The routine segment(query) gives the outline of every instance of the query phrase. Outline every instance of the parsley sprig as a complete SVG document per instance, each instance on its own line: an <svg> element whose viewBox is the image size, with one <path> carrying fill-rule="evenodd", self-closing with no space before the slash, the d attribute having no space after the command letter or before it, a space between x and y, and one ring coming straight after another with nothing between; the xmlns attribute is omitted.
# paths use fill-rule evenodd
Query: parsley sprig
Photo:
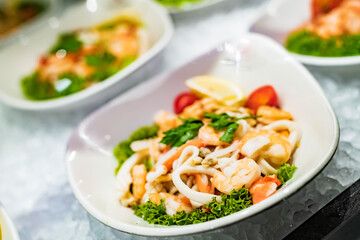
<svg viewBox="0 0 360 240"><path fill-rule="evenodd" d="M177 212L174 216L166 215L166 208L164 202L164 198L159 205L155 204L150 201L143 204L133 205L133 209L136 216L140 217L152 224L167 225L186 225L200 223L219 218L226 216L239 211L248 207L252 205L252 199L251 195L247 189L243 188L238 191L234 190L228 195L224 194L221 195L221 202L218 202L214 199L204 207L210 211L204 212L203 207L195 209L189 213L184 212L186 211Z"/></svg>
<svg viewBox="0 0 360 240"><path fill-rule="evenodd" d="M247 119L255 119L260 117L262 116L249 116L241 118L232 117L227 114L228 113L217 114L209 113L205 113L203 117L211 119L211 123L207 125L210 126L214 128L214 130L221 130L226 129L225 132L220 138L221 141L229 143L232 142L236 131L239 125L237 122L238 120Z"/></svg>
<svg viewBox="0 0 360 240"><path fill-rule="evenodd" d="M164 132L165 136L165 137L159 142L164 144L169 145L172 147L178 147L182 145L188 141L197 137L199 130L203 125L202 121L198 119L192 118L188 118L190 119L184 119L184 123L181 125L168 131Z"/></svg>

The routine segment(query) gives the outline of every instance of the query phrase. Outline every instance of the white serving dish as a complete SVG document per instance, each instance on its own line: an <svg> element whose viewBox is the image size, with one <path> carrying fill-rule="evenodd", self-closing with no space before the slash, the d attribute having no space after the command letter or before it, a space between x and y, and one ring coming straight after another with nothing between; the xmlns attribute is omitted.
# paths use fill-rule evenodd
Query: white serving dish
<svg viewBox="0 0 360 240"><path fill-rule="evenodd" d="M13 223L6 212L2 205L0 203L0 223L1 229L0 238L2 237L3 240L18 240L20 239L16 229Z"/></svg>
<svg viewBox="0 0 360 240"><path fill-rule="evenodd" d="M0 52L0 100L13 107L28 110L45 110L63 108L72 108L89 103L97 102L109 98L109 95L113 95L118 83L149 61L165 47L171 38L173 31L173 25L166 11L150 0L133 0L122 4L103 4L101 7L84 2L75 5L67 11L58 19L53 19L44 27L33 32L27 36L25 41L17 41ZM115 17L125 12L128 7L137 12L143 22L149 37L149 42L150 48L135 61L127 67L116 74L101 82L78 93L56 99L41 101L34 101L26 99L23 95L20 83L22 78L33 71L41 54L47 52L50 47L55 43L57 37L60 33L75 29L82 27L93 26Z"/></svg>
<svg viewBox="0 0 360 240"><path fill-rule="evenodd" d="M237 222L262 211L294 193L302 187L319 173L327 164L336 150L339 138L339 128L337 119L329 103L319 85L310 73L287 53L283 48L269 38L256 34L247 34L233 39L220 45L215 49L173 72L162 74L134 88L93 113L82 122L74 132L68 144L66 155L66 164L70 184L76 197L85 209L98 220L118 230L134 234L150 236L174 236L198 233L222 227ZM132 132L142 126L151 124L155 112L161 109L172 111L172 104L176 95L185 90L184 81L189 78L200 74L209 74L225 78L236 82L242 86L246 94L263 85L270 84L274 86L278 93L281 107L290 112L302 130L303 134L300 145L294 156L293 162L298 168L294 176L285 187L280 190L274 195L258 204L236 213L219 219L195 225L168 227L150 225L133 214L132 210L121 206L116 197L114 170L118 164L112 152L114 147L121 141L127 139Z"/></svg>
<svg viewBox="0 0 360 240"><path fill-rule="evenodd" d="M292 31L297 28L310 19L311 8L310 8L311 0L272 0L265 8L250 28L250 32L263 34L273 39L282 45L283 45L288 34ZM291 53L296 59L305 64L317 66L336 66L355 65L360 64L360 56L338 57L317 57Z"/></svg>

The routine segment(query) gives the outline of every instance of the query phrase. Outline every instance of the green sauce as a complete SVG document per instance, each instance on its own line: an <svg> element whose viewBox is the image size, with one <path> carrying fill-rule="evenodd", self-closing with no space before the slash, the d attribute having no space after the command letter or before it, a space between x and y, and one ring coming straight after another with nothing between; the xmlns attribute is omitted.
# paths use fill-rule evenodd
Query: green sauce
<svg viewBox="0 0 360 240"><path fill-rule="evenodd" d="M322 38L315 34L305 30L295 32L289 35L286 41L285 46L289 51L295 53L305 55L315 56L322 57L338 57L353 56L360 55L360 34L352 35L344 35L337 37L331 37L326 39Z"/></svg>

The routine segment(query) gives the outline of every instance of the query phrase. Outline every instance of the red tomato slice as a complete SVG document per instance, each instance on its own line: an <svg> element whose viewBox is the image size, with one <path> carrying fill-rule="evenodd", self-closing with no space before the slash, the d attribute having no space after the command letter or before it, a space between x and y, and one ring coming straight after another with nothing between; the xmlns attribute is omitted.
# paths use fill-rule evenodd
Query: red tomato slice
<svg viewBox="0 0 360 240"><path fill-rule="evenodd" d="M193 94L189 92L182 92L184 93L180 93L175 99L173 107L174 107L174 111L177 115L178 114L182 113L184 109L188 106L192 105L198 98Z"/></svg>
<svg viewBox="0 0 360 240"><path fill-rule="evenodd" d="M252 109L255 113L260 106L266 105L271 106L275 106L275 108L278 104L278 99L277 94L274 88L270 85L265 85L253 91L249 96L245 105L245 107Z"/></svg>

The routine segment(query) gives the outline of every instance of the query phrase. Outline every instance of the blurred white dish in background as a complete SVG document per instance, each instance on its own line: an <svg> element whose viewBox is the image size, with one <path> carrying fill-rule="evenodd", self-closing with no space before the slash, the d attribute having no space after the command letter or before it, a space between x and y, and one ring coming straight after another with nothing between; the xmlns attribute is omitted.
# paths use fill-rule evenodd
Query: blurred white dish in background
<svg viewBox="0 0 360 240"><path fill-rule="evenodd" d="M292 31L300 26L310 19L311 13L311 0L272 0L264 9L256 20L251 26L249 30L251 32L263 34L273 39L282 45L284 45L286 38ZM360 64L360 56L338 57L318 57L289 53L292 55L298 60L304 64L318 66L334 66L355 65Z"/></svg>
<svg viewBox="0 0 360 240"><path fill-rule="evenodd" d="M16 229L13 223L9 217L1 203L0 204L0 229L1 227L0 236L1 234L0 239L7 240L18 240L20 239Z"/></svg>
<svg viewBox="0 0 360 240"><path fill-rule="evenodd" d="M13 107L28 110L46 110L64 108L74 108L79 106L101 101L115 95L119 91L116 87L118 83L149 61L165 47L171 38L173 31L173 25L166 11L150 0L132 0L132 1L110 7L101 6L94 12L89 11L86 1L75 5L70 8L59 18L50 19L49 24L31 33L26 37L26 41L17 41L7 47L0 52L0 100ZM127 7L137 12L147 31L149 40L149 49L131 64L117 73L103 81L79 92L75 94L51 100L39 101L34 101L26 99L22 93L21 84L21 79L33 71L40 56L47 52L61 33L83 27L90 27L114 18L119 15L125 12Z"/></svg>

